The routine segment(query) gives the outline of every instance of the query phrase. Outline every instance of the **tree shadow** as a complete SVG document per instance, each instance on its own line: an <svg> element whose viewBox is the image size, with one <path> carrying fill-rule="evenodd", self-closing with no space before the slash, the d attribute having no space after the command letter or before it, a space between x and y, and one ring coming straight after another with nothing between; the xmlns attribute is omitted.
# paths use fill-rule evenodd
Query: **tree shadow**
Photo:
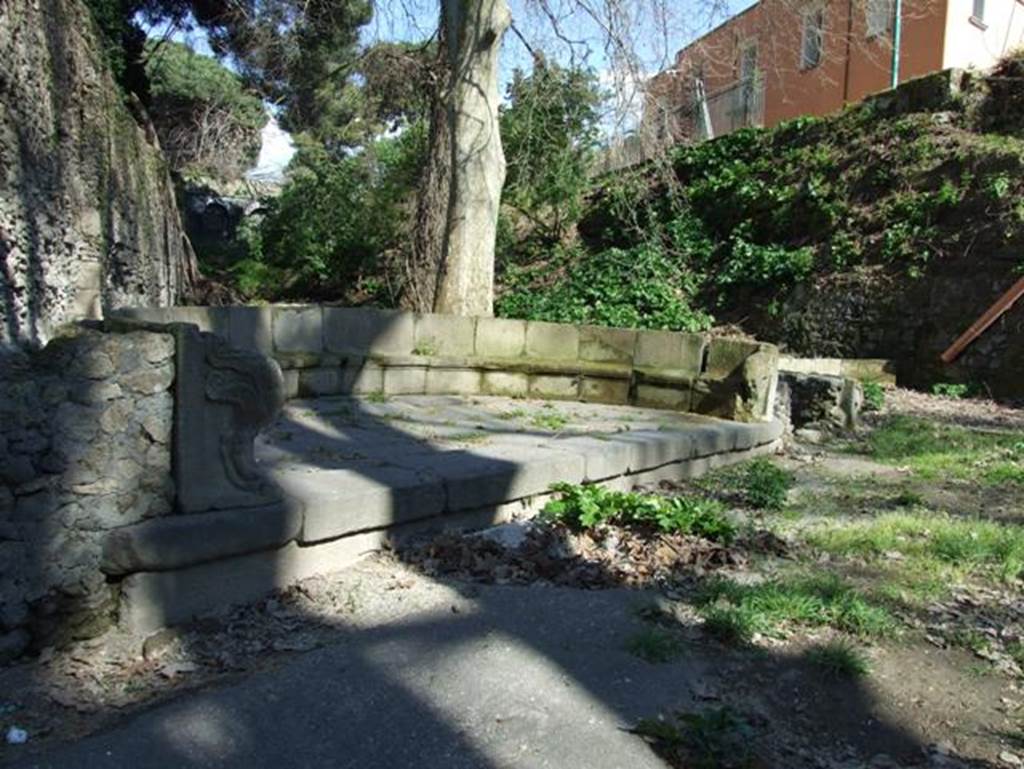
<svg viewBox="0 0 1024 769"><path fill-rule="evenodd" d="M298 655L276 657L243 678L197 690L129 716L108 712L108 728L76 744L47 746L38 751L0 750L0 758L16 766L396 766L440 765L458 767L609 765L607 760L629 760L631 766L662 765L639 738L627 732L639 719L675 709L708 707L702 692L706 681L722 678L716 671L722 659L735 663L736 652L699 639L681 660L668 666L649 665L624 651L626 640L645 625L626 607L646 594L634 591L478 585L439 577L433 581L457 597L429 611L413 611L411 619L362 628L310 614L306 619L331 630L325 647ZM846 739L907 761L920 759L926 746L902 725L877 718L878 704L870 688L857 681L825 686L807 656L764 653L742 675L764 682L762 692L768 704L751 702L753 717L762 729L787 728L806 735L808 744L823 751ZM370 430L378 441L408 444L410 436L362 400L350 400L350 419L333 437L310 433L309 440L344 454L357 447ZM496 496L505 496L515 464L465 449L442 451L424 442L417 463L421 468L475 460L495 470ZM282 555L265 570L244 575L270 594L293 576ZM382 464L346 464L385 488L394 480ZM814 694L804 710L786 710L785 685ZM339 465L326 454L300 456L311 465L327 471ZM281 424L298 434L311 432L308 424L286 419ZM390 489L393 510L401 509L401 490ZM511 744L523 746L523 754L509 754ZM433 521L441 528L447 523L442 515ZM201 657L199 647L183 652Z"/></svg>

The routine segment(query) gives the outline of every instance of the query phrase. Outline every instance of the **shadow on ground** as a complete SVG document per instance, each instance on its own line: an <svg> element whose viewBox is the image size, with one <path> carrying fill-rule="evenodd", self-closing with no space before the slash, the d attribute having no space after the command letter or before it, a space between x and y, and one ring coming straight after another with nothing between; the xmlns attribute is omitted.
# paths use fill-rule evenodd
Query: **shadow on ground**
<svg viewBox="0 0 1024 769"><path fill-rule="evenodd" d="M383 607L373 623L334 622L317 649L300 654L256 648L244 674L198 689L188 689L158 705L128 714L115 710L96 716L105 728L82 740L60 745L60 729L48 745L3 748L0 760L19 767L353 767L608 767L664 767L644 740L628 731L639 719L679 709L700 710L749 692L749 700L733 706L763 735L781 731L800 736L810 756L794 753L787 767L815 766L815 750L827 753L843 743L857 746L853 765L884 753L908 765L922 764L927 745L896 719L879 718L881 709L870 687L854 682L825 684L804 656L736 651L709 642L695 631L682 658L663 666L645 663L624 650L629 637L645 626L634 610L645 594L621 589L590 591L540 586L487 586L421 578L409 599L381 601L381 595L397 589L377 573L364 600ZM409 439L359 401L352 401L352 423L370 425L381 439ZM423 444L425 466L445 453ZM372 479L388 481L371 462L363 470ZM230 624L215 624L210 632L231 632ZM352 440L339 439L338 451L352 449ZM203 636L202 624L197 635L182 636L188 644ZM311 615L308 622L323 625L323 618ZM288 429L309 429L295 422Z"/></svg>

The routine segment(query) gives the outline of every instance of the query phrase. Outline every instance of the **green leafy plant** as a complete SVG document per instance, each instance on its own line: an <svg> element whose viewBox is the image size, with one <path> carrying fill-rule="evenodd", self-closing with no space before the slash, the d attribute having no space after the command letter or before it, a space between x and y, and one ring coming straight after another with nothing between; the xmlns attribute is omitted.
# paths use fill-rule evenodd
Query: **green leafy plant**
<svg viewBox="0 0 1024 769"><path fill-rule="evenodd" d="M966 397L970 392L970 385L961 383L935 383L932 387L932 393L936 395L958 399Z"/></svg>
<svg viewBox="0 0 1024 769"><path fill-rule="evenodd" d="M758 509L779 510L784 506L788 492L794 483L793 475L766 459L760 458L751 461L745 466L741 481L742 489L746 502L751 506Z"/></svg>
<svg viewBox="0 0 1024 769"><path fill-rule="evenodd" d="M560 483L551 487L559 497L548 502L542 512L545 519L584 529L610 523L626 526L650 526L669 533L693 534L704 538L729 542L735 537L736 527L725 517L723 505L715 500L686 497L666 497L608 490L598 485L583 485Z"/></svg>
<svg viewBox="0 0 1024 769"><path fill-rule="evenodd" d="M551 265L539 266L532 270L507 269L504 278L506 290L496 301L496 311L499 316L567 323L584 323L608 326L700 331L710 327L711 317L691 304L697 288L692 274L687 274L680 264L670 259L661 247L646 244L624 249L612 248L581 258L581 254L563 254L564 271L557 282L550 282Z"/></svg>
<svg viewBox="0 0 1024 769"><path fill-rule="evenodd" d="M553 431L560 431L568 424L569 420L567 416L559 413L544 413L534 415L530 420L531 424L540 428Z"/></svg>
<svg viewBox="0 0 1024 769"><path fill-rule="evenodd" d="M863 401L865 411L879 411L884 408L885 400L885 388L881 383L873 381L867 381L862 383Z"/></svg>

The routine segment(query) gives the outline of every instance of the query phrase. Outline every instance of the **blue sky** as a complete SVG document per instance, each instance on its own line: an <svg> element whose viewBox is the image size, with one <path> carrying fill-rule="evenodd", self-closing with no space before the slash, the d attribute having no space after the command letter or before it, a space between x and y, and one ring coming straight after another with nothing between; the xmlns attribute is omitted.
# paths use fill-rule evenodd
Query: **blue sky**
<svg viewBox="0 0 1024 769"><path fill-rule="evenodd" d="M510 30L504 40L501 59L502 93L516 68L530 69L532 56L520 36L535 50L544 52L552 60L583 65L595 70L608 95L602 126L609 136L628 132L635 126L643 102L639 90L645 78L671 65L676 51L734 14L752 4L753 0L629 0L620 5L610 0L509 0L516 32ZM419 41L432 34L438 13L436 0L405 0L378 4L374 19L362 32L364 44L384 40ZM204 32L198 29L188 32L176 31L171 37L188 44L198 53L211 54ZM287 154L291 150L276 137L276 152ZM167 33L158 29L155 34Z"/></svg>

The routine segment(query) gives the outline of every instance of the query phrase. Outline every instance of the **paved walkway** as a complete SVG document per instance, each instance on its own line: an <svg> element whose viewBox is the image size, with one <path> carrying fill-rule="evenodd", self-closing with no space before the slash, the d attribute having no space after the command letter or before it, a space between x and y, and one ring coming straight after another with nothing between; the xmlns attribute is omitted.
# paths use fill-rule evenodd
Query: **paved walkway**
<svg viewBox="0 0 1024 769"><path fill-rule="evenodd" d="M173 701L125 720L116 728L12 765L16 767L170 769L178 767L298 768L535 769L665 769L644 741L626 730L640 718L695 703L690 693L700 688L704 662L690 656L666 665L647 664L624 650L627 640L644 626L635 611L644 595L625 590L587 591L550 587L450 586L407 574L402 566L371 561L353 568L344 577L360 596L354 616L340 617L336 643L307 653L279 658L238 683L188 693Z"/></svg>

